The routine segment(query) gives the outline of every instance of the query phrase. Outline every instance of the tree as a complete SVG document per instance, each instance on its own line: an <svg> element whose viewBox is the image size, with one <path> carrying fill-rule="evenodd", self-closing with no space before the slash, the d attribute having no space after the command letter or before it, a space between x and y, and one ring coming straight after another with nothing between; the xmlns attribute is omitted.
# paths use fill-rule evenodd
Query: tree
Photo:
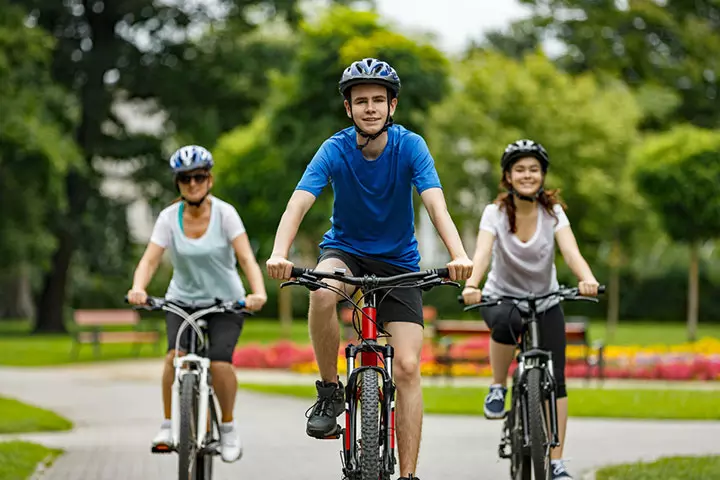
<svg viewBox="0 0 720 480"><path fill-rule="evenodd" d="M560 41L568 48L560 60L561 67L572 73L592 71L618 75L633 88L648 84L679 93L680 101L667 119L659 122L652 118L647 118L644 128L660 130L679 122L688 122L701 127L712 128L720 123L720 110L718 106L720 95L720 81L717 73L720 69L720 4L711 0L687 1L683 0L651 1L647 0L623 2L612 0L523 0L523 3L534 6L536 26L547 36Z"/></svg>
<svg viewBox="0 0 720 480"><path fill-rule="evenodd" d="M52 82L49 73L53 44L53 38L45 32L23 25L23 10L0 2L0 96L3 113L0 117L0 203L2 210L0 217L0 269L2 308L0 315L19 316L29 313L25 300L29 300L29 264L47 264L54 245L46 224L54 207L64 208L64 187L62 179L68 167L79 163L79 153L73 141L64 135L64 125L73 121L76 106L69 95Z"/></svg>
<svg viewBox="0 0 720 480"><path fill-rule="evenodd" d="M584 252L596 252L608 244L621 245L636 219L633 195L623 167L635 138L640 111L631 92L620 83L603 88L590 74L574 76L562 72L547 58L540 54L527 55L522 61L516 61L494 52L477 51L457 66L457 89L432 111L430 145L437 157L441 177L454 215L476 227L484 205L494 197L501 176L499 160L506 145L520 138L530 138L543 144L549 152L551 164L547 182L549 188L560 187L568 206L568 215ZM615 295L609 311L617 311L619 296Z"/></svg>
<svg viewBox="0 0 720 480"><path fill-rule="evenodd" d="M82 151L83 164L70 169L63 179L67 197L67 209L54 212L50 226L55 242L50 268L45 276L37 305L36 331L64 331L63 311L70 268L76 251L96 254L87 263L99 268L117 268L117 264L103 259L130 259L130 245L123 219L124 205L102 196L101 185L106 173L99 168L100 164L140 166L163 165L165 156L162 139L173 133L174 121L183 120L189 105L216 105L219 109L228 104L237 122L249 118L247 111L260 102L246 95L249 88L239 89L245 102L231 102L225 89L208 87L223 87L232 78L242 87L249 64L237 62L232 65L244 67L240 72L227 70L225 64L207 65L197 60L199 52L195 32L232 25L236 32L249 33L256 29L259 23L273 17L298 18L296 1L248 0L205 2L184 1L168 3L147 0L129 1L72 0L64 2L48 2L40 0L11 0L29 12L27 19L55 37L52 69L53 80L75 94L79 105L77 122L65 126ZM118 104L131 105L141 100L150 106L150 113L164 112L171 115L156 133L138 132L131 120L118 114ZM224 114L217 114L219 128L235 123ZM185 108L172 109L178 98L186 99ZM206 67L205 75L198 75L197 66ZM215 83L200 83L201 79L212 79ZM262 67L254 65L253 75ZM110 224L105 221L109 218L118 219Z"/></svg>
<svg viewBox="0 0 720 480"><path fill-rule="evenodd" d="M720 133L684 125L676 127L667 133L649 136L634 154L634 170L638 188L659 215L665 229L672 239L690 246L690 266L688 278L687 326L688 340L695 341L697 333L699 288L698 280L700 247L703 242L720 237L720 198L717 194L717 187L720 183Z"/></svg>

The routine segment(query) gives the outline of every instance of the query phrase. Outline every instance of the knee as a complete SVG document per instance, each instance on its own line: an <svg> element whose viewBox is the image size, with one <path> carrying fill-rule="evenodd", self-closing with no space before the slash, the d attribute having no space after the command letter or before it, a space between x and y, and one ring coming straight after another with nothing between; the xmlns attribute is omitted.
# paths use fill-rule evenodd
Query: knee
<svg viewBox="0 0 720 480"><path fill-rule="evenodd" d="M333 292L326 289L318 289L318 290L310 292L310 304L311 308L323 310L329 310L334 308L337 302L337 294Z"/></svg>
<svg viewBox="0 0 720 480"><path fill-rule="evenodd" d="M500 322L492 328L491 338L498 343L505 345L514 345L517 343L521 330L521 325L517 324L514 322Z"/></svg>
<svg viewBox="0 0 720 480"><path fill-rule="evenodd" d="M167 353L165 357L165 364L172 367L175 356L185 356L187 352L179 351L174 349L170 349Z"/></svg>
<svg viewBox="0 0 720 480"><path fill-rule="evenodd" d="M408 355L395 357L393 364L393 375L397 384L412 383L416 381L420 382L420 363L418 358L414 355Z"/></svg>

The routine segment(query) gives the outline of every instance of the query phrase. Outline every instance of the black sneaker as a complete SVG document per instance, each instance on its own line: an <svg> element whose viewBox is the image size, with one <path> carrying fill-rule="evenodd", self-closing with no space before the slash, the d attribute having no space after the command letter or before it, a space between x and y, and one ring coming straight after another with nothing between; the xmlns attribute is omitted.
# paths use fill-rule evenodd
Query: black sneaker
<svg viewBox="0 0 720 480"><path fill-rule="evenodd" d="M321 439L330 437L331 438L339 436L341 432L341 427L337 424L336 417L340 416L344 411L344 389L342 382L334 383L327 383L320 381L316 381L316 388L318 393L316 402L306 413L308 420L306 428L306 432L309 436Z"/></svg>

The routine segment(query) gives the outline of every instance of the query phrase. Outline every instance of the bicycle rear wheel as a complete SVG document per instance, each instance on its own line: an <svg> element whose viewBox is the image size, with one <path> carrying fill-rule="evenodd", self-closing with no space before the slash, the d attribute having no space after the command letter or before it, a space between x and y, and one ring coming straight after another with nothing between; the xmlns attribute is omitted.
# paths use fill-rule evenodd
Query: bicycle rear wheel
<svg viewBox="0 0 720 480"><path fill-rule="evenodd" d="M188 373L182 376L180 398L180 426L178 452L179 462L178 472L179 474L179 480L196 480L197 454L197 445L196 441L197 431L197 375Z"/></svg>
<svg viewBox="0 0 720 480"><path fill-rule="evenodd" d="M528 409L529 429L531 445L530 448L535 480L548 480L550 477L550 456L549 439L547 421L545 413L545 405L542 384L542 371L538 368L533 368L528 372L527 379L527 397Z"/></svg>
<svg viewBox="0 0 720 480"><path fill-rule="evenodd" d="M360 454L361 480L378 480L380 473L380 449L379 445L380 435L379 412L380 401L379 396L379 385L378 374L375 370L369 369L362 372L361 397L361 425Z"/></svg>

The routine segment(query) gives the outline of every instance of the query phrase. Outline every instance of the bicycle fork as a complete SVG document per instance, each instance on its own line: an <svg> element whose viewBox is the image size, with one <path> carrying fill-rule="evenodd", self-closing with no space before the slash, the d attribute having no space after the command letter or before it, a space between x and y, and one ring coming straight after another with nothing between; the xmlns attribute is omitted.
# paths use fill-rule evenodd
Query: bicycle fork
<svg viewBox="0 0 720 480"><path fill-rule="evenodd" d="M549 398L548 403L545 407L549 413L549 427L550 447L553 448L560 445L558 427L556 385L553 369L552 353L538 349L534 349L518 355L518 378L519 390L521 397L524 446L530 446L529 431L529 424L527 398L526 393L522 387L526 385L527 372L531 369L538 368L543 370L541 390L549 394Z"/></svg>
<svg viewBox="0 0 720 480"><path fill-rule="evenodd" d="M173 362L175 369L175 375L172 387L171 404L171 420L173 447L176 448L179 443L180 421L180 385L186 375L195 375L197 380L196 383L198 389L196 439L195 439L198 449L202 447L207 433L207 429L209 402L211 389L209 383L209 377L210 359L193 354L188 354L182 357L175 357ZM196 370L191 370L186 367L193 365L200 367Z"/></svg>
<svg viewBox="0 0 720 480"><path fill-rule="evenodd" d="M347 378L345 408L345 427L342 431L343 443L343 451L341 455L344 474L351 479L358 477L359 471L359 461L356 423L358 410L357 402L360 397L362 386L358 381L363 371L370 369L374 370L382 375L382 384L379 389L381 405L381 424L380 428L382 451L381 467L384 478L388 478L394 473L395 459L395 387L392 380L392 362L395 351L391 345L382 346L373 341L360 346L348 345L345 350L347 365ZM384 368L378 366L378 351L382 351L384 362ZM362 357L362 366L356 368L356 357L359 352Z"/></svg>

